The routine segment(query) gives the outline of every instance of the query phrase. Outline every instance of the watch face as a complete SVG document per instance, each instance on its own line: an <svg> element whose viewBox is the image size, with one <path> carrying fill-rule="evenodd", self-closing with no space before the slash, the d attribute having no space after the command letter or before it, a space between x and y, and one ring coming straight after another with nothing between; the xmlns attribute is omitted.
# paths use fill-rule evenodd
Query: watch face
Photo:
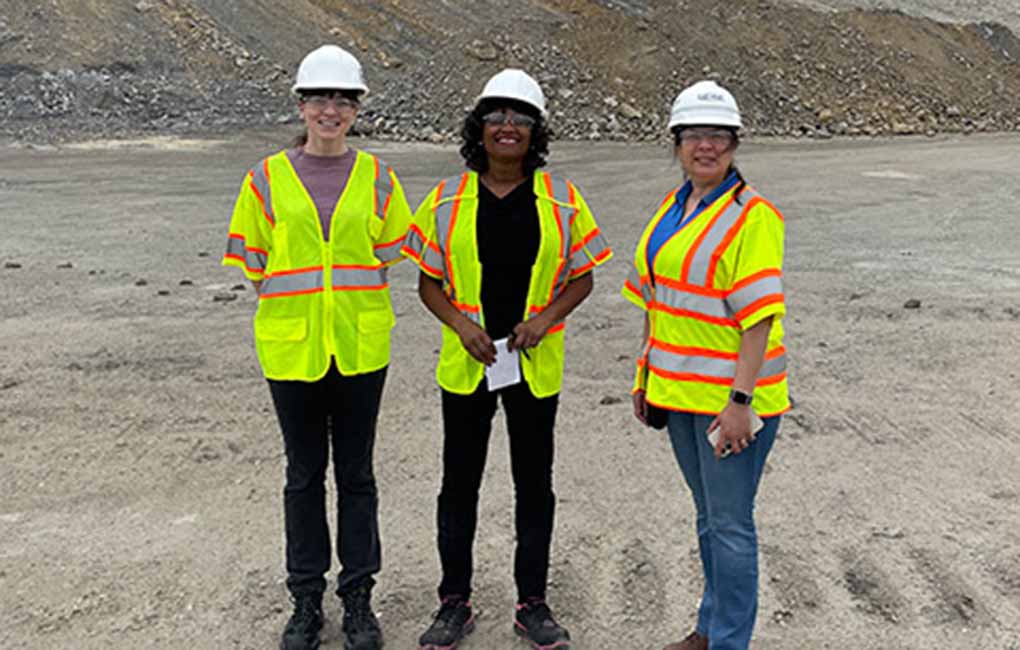
<svg viewBox="0 0 1020 650"><path fill-rule="evenodd" d="M738 404L745 405L749 405L752 400L752 396L749 394L741 391L733 390L731 393L731 400Z"/></svg>

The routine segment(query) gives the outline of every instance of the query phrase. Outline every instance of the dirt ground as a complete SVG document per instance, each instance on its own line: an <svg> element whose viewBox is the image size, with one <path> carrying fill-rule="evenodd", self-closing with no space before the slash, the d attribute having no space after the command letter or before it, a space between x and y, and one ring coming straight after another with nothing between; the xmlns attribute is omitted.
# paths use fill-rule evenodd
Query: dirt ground
<svg viewBox="0 0 1020 650"><path fill-rule="evenodd" d="M219 265L228 212L244 170L287 138L284 134L246 134L220 142L154 140L118 147L101 144L56 150L5 148L0 153L0 474L0 648L273 648L289 611L282 573L282 443L251 343L252 290L232 290L240 275ZM836 648L1020 650L1020 485L1017 480L1020 333L1019 136L748 144L739 155L746 176L787 215L787 322L794 409L785 420L758 497L762 599L754 647L762 650ZM664 434L644 429L631 417L628 393L642 315L618 296L641 226L680 173L666 150L652 146L555 144L551 167L580 185L617 254L597 275L595 292L568 324L566 379L559 418L556 469L557 515L550 602L581 648L656 649L691 628L700 590L692 507ZM413 269L404 263L390 275L398 321L376 448L385 561L375 598L390 648L411 648L436 606L435 498L439 481L440 428L438 392L432 377L439 341L438 325L417 302ZM511 632L512 496L503 423L497 423L483 492L474 601L483 613L464 650L525 647ZM395 166L413 202L460 164L451 147L360 142ZM341 649L338 599L328 598L324 648Z"/></svg>

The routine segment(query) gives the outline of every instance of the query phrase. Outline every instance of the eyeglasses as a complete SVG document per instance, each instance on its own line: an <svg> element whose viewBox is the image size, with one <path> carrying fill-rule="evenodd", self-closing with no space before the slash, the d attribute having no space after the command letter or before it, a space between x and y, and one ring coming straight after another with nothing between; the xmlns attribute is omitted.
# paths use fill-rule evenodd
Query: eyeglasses
<svg viewBox="0 0 1020 650"><path fill-rule="evenodd" d="M500 111L494 111L483 116L482 121L487 125L494 126L503 125L508 123L515 127L532 128L536 123L535 118L522 113L508 113Z"/></svg>
<svg viewBox="0 0 1020 650"><path fill-rule="evenodd" d="M697 145L703 142L707 142L715 148L723 148L730 145L733 141L734 137L733 133L727 130L721 129L703 130L705 129L684 129L680 134L680 138L681 142Z"/></svg>
<svg viewBox="0 0 1020 650"><path fill-rule="evenodd" d="M350 109L356 108L361 104L356 100L354 100L335 92L329 92L331 93L309 94L302 96L302 101L309 106L317 110L323 110L332 102L337 110Z"/></svg>

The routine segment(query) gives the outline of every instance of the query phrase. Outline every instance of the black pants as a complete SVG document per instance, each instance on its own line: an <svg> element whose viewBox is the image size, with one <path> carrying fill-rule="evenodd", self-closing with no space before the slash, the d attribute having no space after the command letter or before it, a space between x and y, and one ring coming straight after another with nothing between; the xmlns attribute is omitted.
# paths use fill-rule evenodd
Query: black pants
<svg viewBox="0 0 1020 650"><path fill-rule="evenodd" d="M558 403L558 395L540 399L534 397L524 382L490 394L484 379L475 393L465 396L442 391L442 404L444 428L443 476L441 492L438 498L438 543L443 575L439 590L440 598L455 594L470 597L473 562L472 549L476 529L479 492L485 463L492 422L497 406L497 395L501 395L508 428L512 472L515 489L515 519L517 539L514 569L519 601L545 596L555 504L552 480L555 417Z"/></svg>
<svg viewBox="0 0 1020 650"><path fill-rule="evenodd" d="M376 482L373 471L373 451L377 416L387 368L367 374L342 377L334 365L323 379L315 382L269 380L269 385L283 435L287 459L284 498L286 538L287 587L292 594L325 591L325 575L330 569L331 548L326 509L325 478L331 445L337 494L337 554L341 565L338 594L372 580L381 563Z"/></svg>

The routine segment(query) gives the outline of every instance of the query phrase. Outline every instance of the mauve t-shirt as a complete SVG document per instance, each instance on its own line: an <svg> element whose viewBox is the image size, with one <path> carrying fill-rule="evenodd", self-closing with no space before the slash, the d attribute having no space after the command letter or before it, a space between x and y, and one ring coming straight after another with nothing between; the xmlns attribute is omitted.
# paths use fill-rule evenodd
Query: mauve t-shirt
<svg viewBox="0 0 1020 650"><path fill-rule="evenodd" d="M323 233L323 239L328 241L333 213L347 183L356 158L356 150L349 148L342 156L325 156L313 155L305 152L303 147L287 150L288 158L316 207Z"/></svg>

